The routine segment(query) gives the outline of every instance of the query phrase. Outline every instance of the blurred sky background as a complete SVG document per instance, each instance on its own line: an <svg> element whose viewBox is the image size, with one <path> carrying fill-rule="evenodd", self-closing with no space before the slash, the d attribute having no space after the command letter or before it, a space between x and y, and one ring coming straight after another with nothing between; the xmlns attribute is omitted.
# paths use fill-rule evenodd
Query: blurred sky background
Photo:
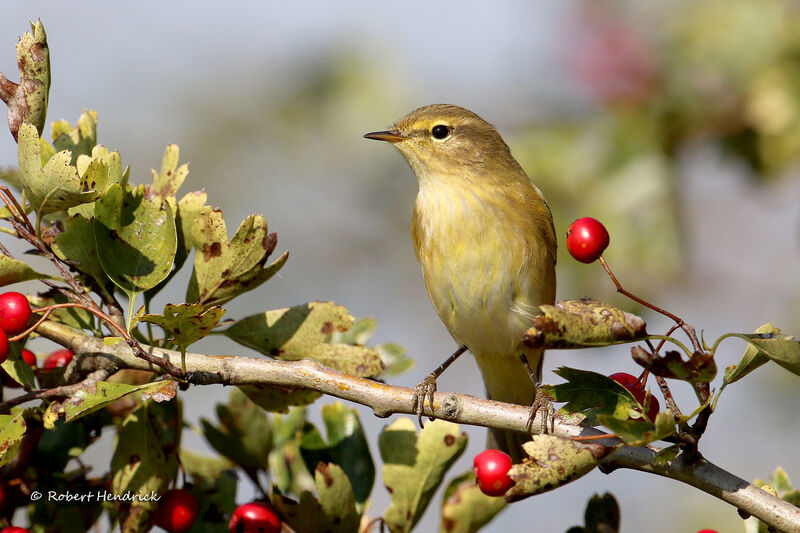
<svg viewBox="0 0 800 533"><path fill-rule="evenodd" d="M409 221L418 184L400 155L386 145L362 139L363 133L385 128L414 107L440 102L464 105L495 125L552 205L560 241L558 298L592 296L643 314L652 333L667 330L669 322L619 298L598 265L579 265L562 253L565 228L577 216L594 216L606 222L613 237L606 256L626 287L681 315L712 339L728 331L750 332L767 321L795 334L800 334L800 183L796 156L800 155L800 71L791 60L799 39L796 6L775 0L715 2L581 2L570 0L487 2L212 2L192 1L117 3L4 0L0 28L0 71L17 80L14 46L30 21L41 17L48 35L53 76L48 119L75 122L84 107L99 111L98 142L120 152L134 183L149 182L167 143L177 143L191 172L181 192L205 188L210 202L224 210L230 235L249 213L263 213L290 259L277 278L226 305L229 318L313 300L332 300L379 322L374 340L402 343L418 365L393 381L412 387L456 347L429 302L411 244ZM562 532L582 522L585 503L593 493L613 492L622 507L622 532L742 531L736 509L679 482L624 470L606 476L596 471L568 486L508 507L484 531ZM700 449L712 461L745 479L766 478L778 464L800 483L799 378L770 364L724 392ZM547 353L544 382L558 382L551 370L564 365L604 372L637 372L627 346L613 349ZM464 357L439 380L439 390L484 394L475 361ZM213 402L227 398L227 390L202 388L182 394L189 419L213 418ZM466 470L484 445L485 429L465 428L472 440L452 474ZM251 353L223 338L212 338L191 347L209 353ZM730 339L719 353L719 368L739 362L744 344ZM153 305L182 300L188 267ZM383 421L360 409L374 455ZM0 166L16 166L16 145L8 134L0 144ZM389 499L378 477L370 515L379 516ZM436 531L440 494L416 530ZM694 409L690 388L677 385L674 391L686 412ZM93 446L97 466L111 457L110 440ZM186 435L185 445L207 451L202 437ZM247 480L240 480L239 503L253 496ZM36 341L39 352L51 347Z"/></svg>

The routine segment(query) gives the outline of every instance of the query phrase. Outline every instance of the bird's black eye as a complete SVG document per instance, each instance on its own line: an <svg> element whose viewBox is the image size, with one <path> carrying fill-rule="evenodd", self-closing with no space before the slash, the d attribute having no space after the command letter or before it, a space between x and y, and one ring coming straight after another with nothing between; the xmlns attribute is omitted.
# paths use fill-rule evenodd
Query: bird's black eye
<svg viewBox="0 0 800 533"><path fill-rule="evenodd" d="M431 135L436 139L442 140L449 136L451 132L450 128L447 126L442 124L434 125L431 131Z"/></svg>

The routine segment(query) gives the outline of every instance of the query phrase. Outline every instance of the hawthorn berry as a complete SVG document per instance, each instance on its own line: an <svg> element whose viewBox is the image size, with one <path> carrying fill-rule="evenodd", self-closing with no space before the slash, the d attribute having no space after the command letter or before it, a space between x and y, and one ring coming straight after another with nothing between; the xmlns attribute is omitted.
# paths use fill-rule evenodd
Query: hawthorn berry
<svg viewBox="0 0 800 533"><path fill-rule="evenodd" d="M9 345L8 338L4 330L0 329L0 364L6 361L8 357L9 353Z"/></svg>
<svg viewBox="0 0 800 533"><path fill-rule="evenodd" d="M32 313L30 305L26 297L22 294L18 292L5 292L0 295L0 329L4 330L7 335L16 335L22 332L27 328L29 319Z"/></svg>
<svg viewBox="0 0 800 533"><path fill-rule="evenodd" d="M190 492L184 489L171 489L162 495L160 503L155 515L154 524L166 530L170 533L185 533L192 527L198 515L199 508L196 499L192 496Z"/></svg>
<svg viewBox="0 0 800 533"><path fill-rule="evenodd" d="M61 367L67 366L73 360L73 352L67 349L61 349L53 352L45 358L42 367L45 370L50 370Z"/></svg>
<svg viewBox="0 0 800 533"><path fill-rule="evenodd" d="M698 533L719 533L715 530L708 529L705 529L698 531Z"/></svg>
<svg viewBox="0 0 800 533"><path fill-rule="evenodd" d="M229 530L233 533L280 533L281 529L281 522L276 512L272 506L267 503L257 501L244 504L238 507L234 512L229 523Z"/></svg>
<svg viewBox="0 0 800 533"><path fill-rule="evenodd" d="M29 533L29 530L24 528L13 526L11 526L0 530L0 533Z"/></svg>
<svg viewBox="0 0 800 533"><path fill-rule="evenodd" d="M31 351L27 349L23 349L21 354L24 361L32 368L36 368L37 364L37 360L35 354Z"/></svg>
<svg viewBox="0 0 800 533"><path fill-rule="evenodd" d="M514 483L512 479L507 475L512 465L510 456L498 450L491 449L487 449L476 456L473 463L474 470L476 474L478 484L481 491L488 496L502 496Z"/></svg>
<svg viewBox="0 0 800 533"><path fill-rule="evenodd" d="M569 226L566 236L566 247L572 257L577 260L584 263L591 263L598 259L609 244L610 240L609 234L603 224L594 218L589 217L585 217L576 220Z"/></svg>
<svg viewBox="0 0 800 533"><path fill-rule="evenodd" d="M610 374L609 378L615 381L623 386L631 385L635 384L638 380L638 378L630 374L622 372Z"/></svg>

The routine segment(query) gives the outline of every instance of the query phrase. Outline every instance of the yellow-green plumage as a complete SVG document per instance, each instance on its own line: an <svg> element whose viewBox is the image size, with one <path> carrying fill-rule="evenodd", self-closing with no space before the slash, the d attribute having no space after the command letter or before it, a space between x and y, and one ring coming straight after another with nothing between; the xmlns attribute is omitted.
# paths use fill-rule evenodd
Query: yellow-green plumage
<svg viewBox="0 0 800 533"><path fill-rule="evenodd" d="M535 386L518 358L523 349L521 340L540 304L554 302L556 242L551 214L544 198L512 156L508 147L493 127L472 112L457 106L438 104L417 109L398 121L391 131L398 134L393 143L403 154L418 177L419 190L414 209L412 236L429 295L438 314L456 341L467 346L475 356L491 399L529 405L534 400ZM493 435L497 445L518 458L518 437L497 432ZM529 361L540 377L542 352L527 351ZM439 140L431 134L433 127L444 125L450 134Z"/></svg>

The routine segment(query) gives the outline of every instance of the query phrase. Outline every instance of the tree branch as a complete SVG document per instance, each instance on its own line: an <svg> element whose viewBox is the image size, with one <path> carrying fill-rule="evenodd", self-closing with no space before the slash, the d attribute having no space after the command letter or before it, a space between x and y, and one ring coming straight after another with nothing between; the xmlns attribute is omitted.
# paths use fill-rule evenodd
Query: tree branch
<svg viewBox="0 0 800 533"><path fill-rule="evenodd" d="M370 407L377 417L387 417L393 414L414 414L413 389L388 385L373 380L355 377L328 368L311 359L296 361L279 361L247 357L186 353L187 378L192 384L261 385L308 389ZM619 468L627 468L660 475L686 483L725 501L782 531L798 530L800 526L800 509L709 462L698 454L681 454L665 465L652 464L658 447L640 447L623 447L601 462L600 469L608 474ZM70 349L77 354L64 377L74 381L96 370L116 371L127 368L145 370L161 373L162 369L136 356L124 341L107 347L102 339L87 336L57 322L44 321L36 332ZM522 432L530 432L528 424L529 408L455 393L435 392L433 412L426 403L423 414L459 423ZM581 416L574 418L556 417L553 434L561 437L600 436L605 434L595 428L578 426ZM148 350L153 356L166 358L175 365L180 362L180 352L152 347ZM538 414L532 426L535 434L541 426ZM608 437L606 444L614 446L621 441Z"/></svg>

